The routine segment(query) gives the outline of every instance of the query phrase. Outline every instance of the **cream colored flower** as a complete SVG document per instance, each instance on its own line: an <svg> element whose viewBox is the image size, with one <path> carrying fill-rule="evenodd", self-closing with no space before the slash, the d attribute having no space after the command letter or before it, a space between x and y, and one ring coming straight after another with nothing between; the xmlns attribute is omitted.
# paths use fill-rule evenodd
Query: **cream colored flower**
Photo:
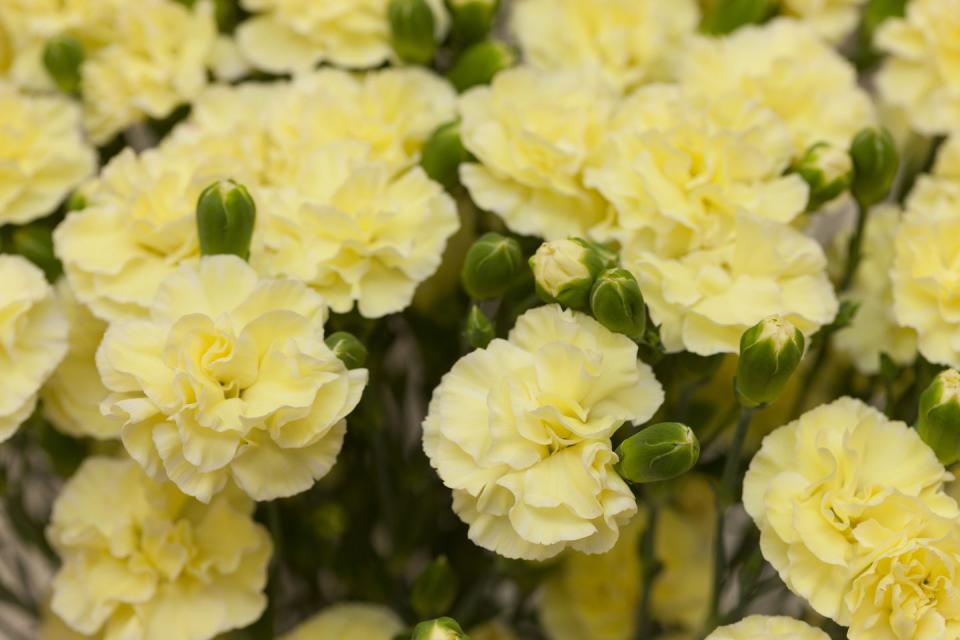
<svg viewBox="0 0 960 640"><path fill-rule="evenodd" d="M465 146L479 161L461 165L460 175L472 198L480 207L497 213L514 232L544 237L549 240L583 234L603 219L603 200L584 184L582 172L588 158L602 140L614 102L613 90L595 76L566 71L543 71L524 66L499 73L490 85L472 89L461 98L461 135Z"/></svg>
<svg viewBox="0 0 960 640"><path fill-rule="evenodd" d="M44 385L41 394L45 416L60 430L75 437L92 437L98 439L108 439L119 438L121 423L113 417L102 415L99 404L110 394L102 382L96 366L96 353L107 327L105 322L97 318L84 306L76 300L65 281L61 280L57 288L61 305L69 323L68 348L66 356Z"/></svg>
<svg viewBox="0 0 960 640"><path fill-rule="evenodd" d="M603 553L614 546L621 527L629 521L638 508L632 492L612 468L616 460L609 437L625 422L642 423L651 417L663 399L663 391L647 365L637 360L637 346L624 336L610 332L588 316L550 305L529 311L519 318L507 341L500 338L460 359L434 392L423 428L423 447L443 482L453 490L453 510L470 526L469 538L477 544L509 558L546 559L569 547L587 553Z"/></svg>
<svg viewBox="0 0 960 640"><path fill-rule="evenodd" d="M692 35L699 21L699 8L695 0L674 0L667 2L650 0L518 0L512 9L511 28L519 41L526 61L535 66L546 69L578 69L588 74L598 74L619 90L628 90L644 82L667 79L671 76L673 59L688 37Z"/></svg>
<svg viewBox="0 0 960 640"><path fill-rule="evenodd" d="M843 602L863 565L865 552L858 540L902 512L903 500L917 499L938 517L957 518L957 504L943 492L943 483L951 478L916 432L903 423L888 420L883 414L858 400L843 398L812 410L768 435L751 463L744 480L743 504L761 532L761 551L790 589L806 599L816 611L846 626L851 620Z"/></svg>
<svg viewBox="0 0 960 640"><path fill-rule="evenodd" d="M810 25L819 34L831 42L838 43L853 32L860 22L862 7L867 0L784 0L781 11L786 15L795 17Z"/></svg>
<svg viewBox="0 0 960 640"><path fill-rule="evenodd" d="M403 631L405 626L397 614L384 606L360 603L339 603L329 607L302 623L289 633L282 636L281 640L391 640L398 634Z"/></svg>
<svg viewBox="0 0 960 640"><path fill-rule="evenodd" d="M105 386L113 392L100 408L123 421L122 441L129 454L155 479L169 478L185 493L208 503L232 478L242 490L258 501L288 496L304 491L333 466L343 441L347 415L357 404L368 377L365 369L348 370L323 342L324 305L320 296L296 280L260 279L252 268L236 256L209 256L196 263L183 265L163 281L152 304L150 319L111 324L97 353L97 364Z"/></svg>
<svg viewBox="0 0 960 640"><path fill-rule="evenodd" d="M877 75L877 85L883 99L906 110L916 130L928 135L944 134L960 128L960 46L960 0L913 0L907 5L905 17L889 19L878 30L875 40L877 47L890 55Z"/></svg>
<svg viewBox="0 0 960 640"><path fill-rule="evenodd" d="M775 112L791 130L797 155L815 143L823 141L845 149L856 132L876 120L870 96L859 87L855 69L808 26L782 17L761 26L747 26L726 37L720 38L701 36L691 43L681 64L680 82L710 102L725 94L741 101L752 99Z"/></svg>
<svg viewBox="0 0 960 640"><path fill-rule="evenodd" d="M17 429L34 411L40 386L54 370L66 353L68 326L51 288L38 268L19 256L0 254L0 361L0 369L3 373L3 383L0 387L0 442L9 439Z"/></svg>
<svg viewBox="0 0 960 640"><path fill-rule="evenodd" d="M52 611L72 628L86 635L102 632L105 638L185 640L206 640L221 632L255 622L267 604L263 592L272 545L265 529L252 520L253 502L235 492L222 495L206 506L181 494L172 484L152 482L132 460L97 457L87 459L65 486L55 502L47 536L63 562L53 581Z"/></svg>
<svg viewBox="0 0 960 640"><path fill-rule="evenodd" d="M706 640L829 640L829 636L824 632L814 628L806 623L789 617L779 616L754 615L746 618L737 623L719 628L707 636Z"/></svg>
<svg viewBox="0 0 960 640"><path fill-rule="evenodd" d="M69 193L96 169L95 152L86 144L81 135L79 110L67 99L54 96L30 96L19 91L6 81L0 80L0 178L0 224L23 224L51 213Z"/></svg>
<svg viewBox="0 0 960 640"><path fill-rule="evenodd" d="M858 370L867 375L872 375L880 371L880 356L884 353L901 366L910 364L917 354L917 336L914 330L900 325L895 319L893 289L890 272L894 262L894 244L900 219L900 210L894 206L882 206L870 212L864 238L863 257L849 292L845 297L860 305L850 326L835 333L833 338L834 344L839 350L850 356ZM841 240L845 249L849 234L841 234Z"/></svg>
<svg viewBox="0 0 960 640"><path fill-rule="evenodd" d="M366 68L375 67L393 58L387 11L389 0L241 0L242 7L255 15L238 27L237 38L243 53L258 67L271 72L303 71L327 61L335 65L350 68ZM434 12L436 37L441 40L448 28L449 18L441 0L427 0Z"/></svg>

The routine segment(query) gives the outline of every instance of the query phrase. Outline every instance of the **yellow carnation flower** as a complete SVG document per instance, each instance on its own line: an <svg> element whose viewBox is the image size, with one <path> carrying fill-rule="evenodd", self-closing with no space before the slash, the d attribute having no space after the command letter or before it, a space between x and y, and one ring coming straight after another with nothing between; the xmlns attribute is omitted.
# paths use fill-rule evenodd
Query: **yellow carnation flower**
<svg viewBox="0 0 960 640"><path fill-rule="evenodd" d="M823 141L845 149L856 132L876 119L869 94L859 87L855 68L824 41L809 26L781 17L761 26L747 26L726 37L720 38L701 36L691 43L681 64L680 82L711 101L722 95L731 95L739 101L754 100L777 113L792 133L797 155L813 144Z"/></svg>
<svg viewBox="0 0 960 640"><path fill-rule="evenodd" d="M588 316L549 305L522 314L507 340L498 339L459 360L434 392L423 427L423 448L443 482L453 490L453 509L470 526L469 538L477 544L509 558L546 559L569 547L587 553L602 553L614 547L620 529L638 509L632 492L612 468L617 459L609 438L625 422L641 423L649 419L663 401L663 391L648 365L638 361L635 342L609 331Z"/></svg>
<svg viewBox="0 0 960 640"><path fill-rule="evenodd" d="M831 42L836 43L841 41L855 30L860 21L862 7L867 0L784 0L781 11L786 15L793 16L810 25L817 33Z"/></svg>
<svg viewBox="0 0 960 640"><path fill-rule="evenodd" d="M900 218L900 210L894 206L882 206L870 212L864 238L863 259L860 264L847 297L860 305L851 325L835 333L833 337L834 345L841 351L850 356L858 370L867 375L872 375L880 371L880 355L885 352L896 364L907 365L913 361L917 350L917 336L914 330L900 325L896 320L894 312L893 286L890 276L890 270L894 262L894 244ZM841 234L842 242L845 251L849 234Z"/></svg>
<svg viewBox="0 0 960 640"><path fill-rule="evenodd" d="M302 623L289 633L281 637L282 640L391 640L405 628L403 622L395 612L381 605L358 603L339 603L329 607Z"/></svg>
<svg viewBox="0 0 960 640"><path fill-rule="evenodd" d="M956 502L942 491L944 482L952 478L915 431L903 423L888 420L882 413L858 400L845 397L812 410L768 435L751 463L743 483L743 505L760 530L762 552L790 589L806 599L816 611L845 625L851 621L843 603L865 555L858 540L898 511L903 498L917 498L938 516L955 518L958 512Z"/></svg>
<svg viewBox="0 0 960 640"><path fill-rule="evenodd" d="M719 628L707 636L706 640L829 640L829 636L824 632L814 628L806 623L789 617L779 616L754 615L746 618L737 623Z"/></svg>
<svg viewBox="0 0 960 640"><path fill-rule="evenodd" d="M511 28L519 41L526 60L532 65L547 69L562 69L577 68L588 74L599 74L618 89L627 90L650 80L666 79L671 75L673 58L688 36L692 35L699 21L699 8L695 0L674 0L667 2L651 0L518 0L512 9Z"/></svg>
<svg viewBox="0 0 960 640"><path fill-rule="evenodd" d="M119 438L121 423L113 417L102 415L99 404L109 395L109 390L103 385L96 367L96 352L108 325L93 315L88 309L76 300L65 281L61 280L57 287L61 305L69 322L68 347L66 356L44 385L41 395L45 415L59 430L76 437L92 437L98 439Z"/></svg>
<svg viewBox="0 0 960 640"><path fill-rule="evenodd" d="M101 409L122 420L122 441L128 452L155 479L169 478L185 493L207 503L232 478L243 491L260 501L302 493L330 470L342 445L347 415L357 404L368 377L365 369L348 370L323 342L324 305L320 296L296 280L259 279L255 271L236 256L209 256L196 263L183 265L163 281L151 306L151 318L111 324L97 353L97 365L106 387L112 391Z"/></svg>
<svg viewBox="0 0 960 640"><path fill-rule="evenodd" d="M95 153L84 141L81 134L79 110L67 99L54 96L28 96L4 80L0 81L0 148L0 224L23 224L51 213L72 190L96 169Z"/></svg>
<svg viewBox="0 0 960 640"><path fill-rule="evenodd" d="M41 271L28 261L18 256L0 254L0 361L0 369L3 373L3 383L0 387L0 442L7 440L34 411L41 385L57 366L66 353L68 325L50 287Z"/></svg>
<svg viewBox="0 0 960 640"><path fill-rule="evenodd" d="M960 0L913 0L907 5L905 17L888 19L878 30L875 40L877 47L889 55L877 76L877 85L883 99L904 109L916 130L928 135L942 134L960 128L960 51L956 44L960 39Z"/></svg>
<svg viewBox="0 0 960 640"><path fill-rule="evenodd" d="M491 85L473 88L461 98L461 135L465 146L480 162L461 165L460 175L472 198L481 208L495 212L516 232L554 239L583 234L602 219L604 208L602 199L584 184L582 173L586 162L605 134L608 117L614 107L614 94L611 88L594 76L568 71L542 71L525 66L498 73Z"/></svg>
<svg viewBox="0 0 960 640"><path fill-rule="evenodd" d="M187 640L206 640L221 632L248 625L258 618L267 604L263 593L272 546L268 532L252 520L253 503L243 495L223 494L206 506L181 494L172 484L152 482L132 460L97 457L87 459L63 488L54 504L47 536L63 562L53 581L52 609L70 628L87 635L102 632L108 638Z"/></svg>

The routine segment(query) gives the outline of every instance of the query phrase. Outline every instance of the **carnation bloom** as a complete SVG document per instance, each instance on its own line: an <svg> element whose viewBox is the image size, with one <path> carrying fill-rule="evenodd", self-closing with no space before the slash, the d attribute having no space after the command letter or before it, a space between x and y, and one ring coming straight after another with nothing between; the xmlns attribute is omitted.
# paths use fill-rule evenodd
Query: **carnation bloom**
<svg viewBox="0 0 960 640"><path fill-rule="evenodd" d="M172 484L152 482L132 460L96 457L87 459L63 488L54 505L47 536L63 562L53 581L52 610L72 629L87 635L102 633L104 638L206 640L222 632L255 622L266 606L265 587L272 546L267 531L252 520L253 502L235 492L219 496L206 506L181 494Z"/></svg>
<svg viewBox="0 0 960 640"><path fill-rule="evenodd" d="M726 94L739 101L755 100L776 113L791 131L797 155L816 142L826 142L845 149L857 131L876 120L869 94L859 87L855 68L825 42L808 26L791 19L776 19L764 25L743 27L729 36L718 38L701 36L689 45L680 65L680 83L711 101Z"/></svg>
<svg viewBox="0 0 960 640"><path fill-rule="evenodd" d="M816 611L845 625L850 621L843 602L863 562L863 552L857 541L899 510L902 499L917 499L936 515L955 519L958 505L943 492L943 483L952 478L915 431L903 423L888 420L882 413L858 400L843 398L812 410L768 435L751 463L743 483L743 505L760 530L762 552L790 589L807 600Z"/></svg>
<svg viewBox="0 0 960 640"><path fill-rule="evenodd" d="M905 17L888 19L878 30L875 40L877 47L889 55L877 76L877 85L883 99L904 109L916 130L928 135L942 134L960 128L960 48L956 45L960 38L960 0L914 0L907 4Z"/></svg>
<svg viewBox="0 0 960 640"><path fill-rule="evenodd" d="M893 288L890 276L890 270L894 262L894 245L900 218L900 210L894 206L881 206L870 212L863 242L863 257L846 297L860 305L850 326L836 332L833 337L834 346L849 356L859 371L867 375L876 374L880 369L881 354L885 353L896 363L902 366L910 364L915 357L917 349L917 336L913 329L901 326L896 320L894 310ZM845 251L849 234L841 234L841 243Z"/></svg>
<svg viewBox="0 0 960 640"><path fill-rule="evenodd" d="M584 184L582 173L587 159L602 139L614 104L613 90L595 76L569 71L543 71L526 66L498 73L491 85L473 88L461 98L461 134L464 145L480 162L461 165L460 175L472 198L480 207L497 213L513 231L553 239L583 234L602 219L604 209L602 199Z"/></svg>
<svg viewBox="0 0 960 640"><path fill-rule="evenodd" d="M39 388L62 359L67 349L67 323L56 301L53 291L40 270L24 258L12 255L0 255L0 362L0 369L3 373L3 383L0 387L0 442L6 441L35 410Z"/></svg>
<svg viewBox="0 0 960 640"><path fill-rule="evenodd" d="M423 427L423 448L443 482L453 490L453 509L469 526L470 540L509 558L546 559L569 547L587 553L603 553L614 546L620 529L638 509L632 492L612 468L617 459L609 438L625 422L642 423L651 417L663 400L663 391L647 365L637 360L637 346L625 336L614 334L588 316L551 305L525 312L506 340L499 339L459 360L434 392Z"/></svg>
<svg viewBox="0 0 960 640"><path fill-rule="evenodd" d="M649 80L667 79L670 75L673 58L688 36L693 34L699 20L699 9L695 0L674 0L667 2L652 0L518 0L512 9L511 28L519 41L526 61L535 66L546 69L562 69L577 68L588 74L598 74L618 89L627 90Z"/></svg>
<svg viewBox="0 0 960 640"><path fill-rule="evenodd" d="M404 630L405 626L397 614L384 606L361 603L340 603L328 607L299 625L291 632L283 636L280 640L391 640Z"/></svg>
<svg viewBox="0 0 960 640"><path fill-rule="evenodd" d="M784 0L782 12L786 15L793 16L808 24L820 35L831 42L839 42L852 33L860 22L862 6L867 0Z"/></svg>
<svg viewBox="0 0 960 640"><path fill-rule="evenodd" d="M56 96L30 96L19 91L10 83L0 80L0 189L0 224L23 224L51 213L74 187L95 171L96 161L94 152L84 141L81 134L79 110L67 99Z"/></svg>
<svg viewBox="0 0 960 640"><path fill-rule="evenodd" d="M390 0L241 0L241 6L255 15L239 26L237 36L242 52L258 67L275 73L306 70L326 61L338 66L350 68L366 68L378 66L393 57L387 11ZM436 37L440 40L447 30L449 20L441 0L426 0L434 12Z"/></svg>
<svg viewBox="0 0 960 640"><path fill-rule="evenodd" d="M812 627L806 623L789 617L779 616L752 615L734 624L718 628L708 635L707 640L829 640L829 636L824 632Z"/></svg>
<svg viewBox="0 0 960 640"><path fill-rule="evenodd" d="M196 263L183 265L163 281L151 307L151 318L111 324L97 353L97 364L105 385L112 392L101 409L122 420L122 441L128 452L154 479L170 478L183 492L207 503L232 478L245 493L261 501L303 492L331 468L342 445L347 415L357 404L368 377L365 369L349 370L323 342L323 324L326 311L320 296L296 280L260 279L252 268L236 256L209 256Z"/></svg>

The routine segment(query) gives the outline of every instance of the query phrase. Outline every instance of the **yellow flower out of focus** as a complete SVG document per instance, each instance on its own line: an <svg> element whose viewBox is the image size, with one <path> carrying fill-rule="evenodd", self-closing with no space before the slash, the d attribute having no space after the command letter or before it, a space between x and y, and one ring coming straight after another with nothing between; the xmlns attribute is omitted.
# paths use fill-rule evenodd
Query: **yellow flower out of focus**
<svg viewBox="0 0 960 640"><path fill-rule="evenodd" d="M85 143L81 134L79 110L67 99L54 96L30 96L20 92L12 85L0 78L0 181L0 224L23 224L52 213L70 191L95 171L95 152Z"/></svg>
<svg viewBox="0 0 960 640"><path fill-rule="evenodd" d="M603 553L613 548L621 529L638 510L632 492L612 468L617 459L609 438L624 422L642 423L649 419L663 401L663 390L647 365L637 360L637 346L624 336L610 332L588 316L549 305L522 314L507 340L498 339L459 360L434 392L423 427L423 448L444 484L453 490L453 509L469 526L470 540L505 557L534 560L550 558L568 547L586 553Z"/></svg>
<svg viewBox="0 0 960 640"><path fill-rule="evenodd" d="M854 31L859 23L861 16L861 9L867 0L784 0L782 10L785 15L793 16L810 25L820 35L831 42L839 42Z"/></svg>
<svg viewBox="0 0 960 640"><path fill-rule="evenodd" d="M391 640L404 630L405 626L397 614L384 606L361 603L340 603L329 607L299 625L291 632L281 637L282 640Z"/></svg>
<svg viewBox="0 0 960 640"><path fill-rule="evenodd" d="M927 135L945 134L960 127L960 49L957 45L960 40L960 0L913 0L907 4L905 17L888 19L879 29L875 37L876 47L889 55L877 76L877 86L883 99L905 110L916 130Z"/></svg>
<svg viewBox="0 0 960 640"><path fill-rule="evenodd" d="M540 620L550 640L631 640L635 637L636 609L640 602L642 565L639 553L641 537L646 527L646 514L642 510L621 533L620 539L610 551L595 556L573 552L563 561L563 565L546 579L539 605ZM651 593L651 611L654 618L664 624L681 626L689 630L696 630L708 611L711 584L711 567L703 559L710 556L713 510L708 482L701 476L687 476L678 481L673 503L660 511L656 536L656 559L663 564Z"/></svg>
<svg viewBox="0 0 960 640"><path fill-rule="evenodd" d="M460 166L461 179L476 204L499 215L513 231L523 234L538 235L548 240L583 234L602 219L604 211L602 198L584 184L582 173L588 158L603 138L615 100L614 90L594 76L570 71L546 71L520 67L497 74L491 85L474 88L461 97L461 134L464 146L480 161Z"/></svg>
<svg viewBox="0 0 960 640"><path fill-rule="evenodd" d="M349 370L322 341L326 311L321 297L297 280L259 279L253 269L236 256L211 256L181 267L163 281L152 304L150 319L111 324L97 353L97 364L105 386L113 392L100 408L123 421L122 442L129 453L155 480L170 478L183 492L207 503L232 479L246 494L261 501L303 492L332 468L341 447L346 427L345 417L357 404L367 380L366 369Z"/></svg>
<svg viewBox="0 0 960 640"><path fill-rule="evenodd" d="M834 345L841 351L849 355L858 370L867 375L879 373L881 353L885 353L896 363L902 366L911 364L917 352L917 338L915 330L897 324L894 312L893 289L889 273L894 261L894 245L900 218L900 211L896 206L884 205L872 211L869 216L864 239L863 258L856 273L849 292L846 296L860 305L851 325L836 332L833 337ZM844 250L849 236L845 233L842 237Z"/></svg>
<svg viewBox="0 0 960 640"><path fill-rule="evenodd" d="M689 45L680 65L680 83L711 102L724 94L742 102L752 99L775 112L791 131L797 156L816 142L826 142L845 149L858 130L876 121L870 95L859 87L855 68L816 34L810 27L794 20L780 18L761 26L747 26L726 37L718 38L701 36Z"/></svg>
<svg viewBox="0 0 960 640"><path fill-rule="evenodd" d="M916 499L936 517L957 518L957 503L942 491L944 482L952 479L919 435L905 424L888 420L882 413L860 401L845 397L814 409L768 435L750 465L743 484L743 504L761 532L762 554L793 592L806 599L816 611L846 626L851 620L843 602L868 553L860 541L903 512L903 503Z"/></svg>
<svg viewBox="0 0 960 640"><path fill-rule="evenodd" d="M699 9L695 0L570 0L517 0L512 10L511 28L519 41L526 61L535 66L546 69L578 69L589 74L599 74L618 89L628 90L644 82L670 79L673 59L688 37L692 35L699 20Z"/></svg>
<svg viewBox="0 0 960 640"><path fill-rule="evenodd" d="M253 503L243 495L222 495L206 506L181 494L172 484L153 482L130 459L88 458L62 490L55 503L46 535L63 562L53 580L52 611L71 628L86 635L102 632L104 638L187 640L206 640L224 631L245 626L257 620L266 606L265 588L272 545L267 531L252 520Z"/></svg>
<svg viewBox="0 0 960 640"><path fill-rule="evenodd" d="M17 429L34 411L41 385L57 366L66 353L68 324L56 300L54 292L39 269L22 257L10 255L0 255L0 360L0 371L4 372L3 383L0 387L0 442L9 439Z"/></svg>
<svg viewBox="0 0 960 640"><path fill-rule="evenodd" d="M45 415L59 430L76 437L92 437L96 439L112 439L119 438L121 423L113 417L103 415L100 410L100 404L110 393L102 382L96 366L96 352L108 325L97 318L85 307L76 301L65 280L61 280L57 287L61 305L69 323L68 348L66 356L44 386L41 395Z"/></svg>
<svg viewBox="0 0 960 640"><path fill-rule="evenodd" d="M241 0L241 6L255 15L238 28L238 42L244 54L258 67L275 73L307 70L324 61L347 68L367 68L377 66L393 58L387 12L390 0ZM439 40L446 32L449 20L442 0L427 0L434 14L436 36Z"/></svg>
<svg viewBox="0 0 960 640"><path fill-rule="evenodd" d="M746 618L737 623L719 628L709 634L705 640L829 640L829 636L824 632L814 628L806 623L789 617L779 616L754 615Z"/></svg>

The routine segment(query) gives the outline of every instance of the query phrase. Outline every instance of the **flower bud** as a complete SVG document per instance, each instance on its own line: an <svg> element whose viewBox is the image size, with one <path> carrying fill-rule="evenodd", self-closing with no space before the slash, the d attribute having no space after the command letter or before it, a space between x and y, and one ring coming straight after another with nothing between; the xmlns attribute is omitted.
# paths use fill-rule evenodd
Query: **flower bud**
<svg viewBox="0 0 960 640"><path fill-rule="evenodd" d="M457 594L458 584L457 577L445 556L440 556L432 563L417 577L412 586L411 595L411 604L415 613L422 618L426 618L443 614L450 608Z"/></svg>
<svg viewBox="0 0 960 640"><path fill-rule="evenodd" d="M474 299L486 299L500 296L513 284L521 273L524 265L523 254L519 244L516 240L490 231L477 240L468 250L461 275L461 279L465 290Z"/></svg>
<svg viewBox="0 0 960 640"><path fill-rule="evenodd" d="M673 422L666 422L649 426L623 441L615 450L619 460L615 466L617 473L626 480L636 483L643 483L667 480L685 473L697 463L700 453L700 444L692 430L684 424Z"/></svg>
<svg viewBox="0 0 960 640"><path fill-rule="evenodd" d="M80 42L71 36L61 35L50 40L46 43L43 53L43 62L44 66L58 88L65 93L72 94L79 94L81 83L81 66L84 60L84 51Z"/></svg>
<svg viewBox="0 0 960 640"><path fill-rule="evenodd" d="M550 303L555 302L572 309L583 310L588 307L591 287L603 268L602 258L591 244L580 238L567 238L543 243L529 261L534 277L537 294L544 301Z"/></svg>
<svg viewBox="0 0 960 640"><path fill-rule="evenodd" d="M704 32L713 35L722 35L730 33L748 24L762 23L777 7L769 0L715 0L710 11L707 12L702 21L701 28Z"/></svg>
<svg viewBox="0 0 960 640"><path fill-rule="evenodd" d="M468 344L475 349L485 348L495 336L495 333L493 325L489 318L474 304L470 310L467 317L464 331Z"/></svg>
<svg viewBox="0 0 960 640"><path fill-rule="evenodd" d="M365 364L368 353L366 348L353 334L343 331L339 331L332 334L325 339L326 344L336 356L339 359L346 365L348 369L355 369L362 368Z"/></svg>
<svg viewBox="0 0 960 640"><path fill-rule="evenodd" d="M851 191L860 205L867 207L882 201L888 193L897 174L899 163L899 158L895 143L891 135L886 129L867 128L860 131L851 142L850 153L854 169Z"/></svg>
<svg viewBox="0 0 960 640"><path fill-rule="evenodd" d="M458 92L463 92L474 86L489 84L497 73L514 65L516 56L511 48L503 42L492 40L485 40L470 47L459 56L448 73L448 78Z"/></svg>
<svg viewBox="0 0 960 640"><path fill-rule="evenodd" d="M442 185L448 190L454 189L459 181L459 165L468 158L468 153L462 143L459 122L451 122L441 126L435 130L422 149L420 164L429 177Z"/></svg>
<svg viewBox="0 0 960 640"><path fill-rule="evenodd" d="M201 193L197 206L197 222L201 252L203 255L234 254L246 260L249 256L249 252L256 216L256 206L246 188L232 180L222 180L212 184Z"/></svg>
<svg viewBox="0 0 960 640"><path fill-rule="evenodd" d="M457 622L451 618L446 617L436 619L419 623L414 629L410 640L469 640L469 636L465 633Z"/></svg>
<svg viewBox="0 0 960 640"><path fill-rule="evenodd" d="M824 142L813 144L794 165L793 169L809 186L810 190L807 211L815 211L848 189L852 181L853 165L848 153Z"/></svg>
<svg viewBox="0 0 960 640"><path fill-rule="evenodd" d="M426 0L391 0L388 9L388 19L390 24L392 44L395 52L404 61L417 64L427 64L433 59L436 50L435 31L436 18Z"/></svg>
<svg viewBox="0 0 960 640"><path fill-rule="evenodd" d="M960 460L960 372L954 369L947 369L939 374L920 396L917 429L920 436L933 450L942 464L948 466Z"/></svg>
<svg viewBox="0 0 960 640"><path fill-rule="evenodd" d="M735 380L735 386L740 403L746 407L757 407L769 404L777 398L789 380L803 356L805 340L803 334L790 322L779 316L770 316L744 332L740 342L740 353Z"/></svg>
<svg viewBox="0 0 960 640"><path fill-rule="evenodd" d="M643 337L646 327L646 310L644 300L638 284L632 273L622 268L613 268L605 271L598 277L593 285L590 296L590 308L594 316L599 322L612 331L623 334L637 341Z"/></svg>
<svg viewBox="0 0 960 640"><path fill-rule="evenodd" d="M499 0L449 0L448 4L452 14L452 40L458 48L466 47L484 39L489 35L496 17Z"/></svg>

